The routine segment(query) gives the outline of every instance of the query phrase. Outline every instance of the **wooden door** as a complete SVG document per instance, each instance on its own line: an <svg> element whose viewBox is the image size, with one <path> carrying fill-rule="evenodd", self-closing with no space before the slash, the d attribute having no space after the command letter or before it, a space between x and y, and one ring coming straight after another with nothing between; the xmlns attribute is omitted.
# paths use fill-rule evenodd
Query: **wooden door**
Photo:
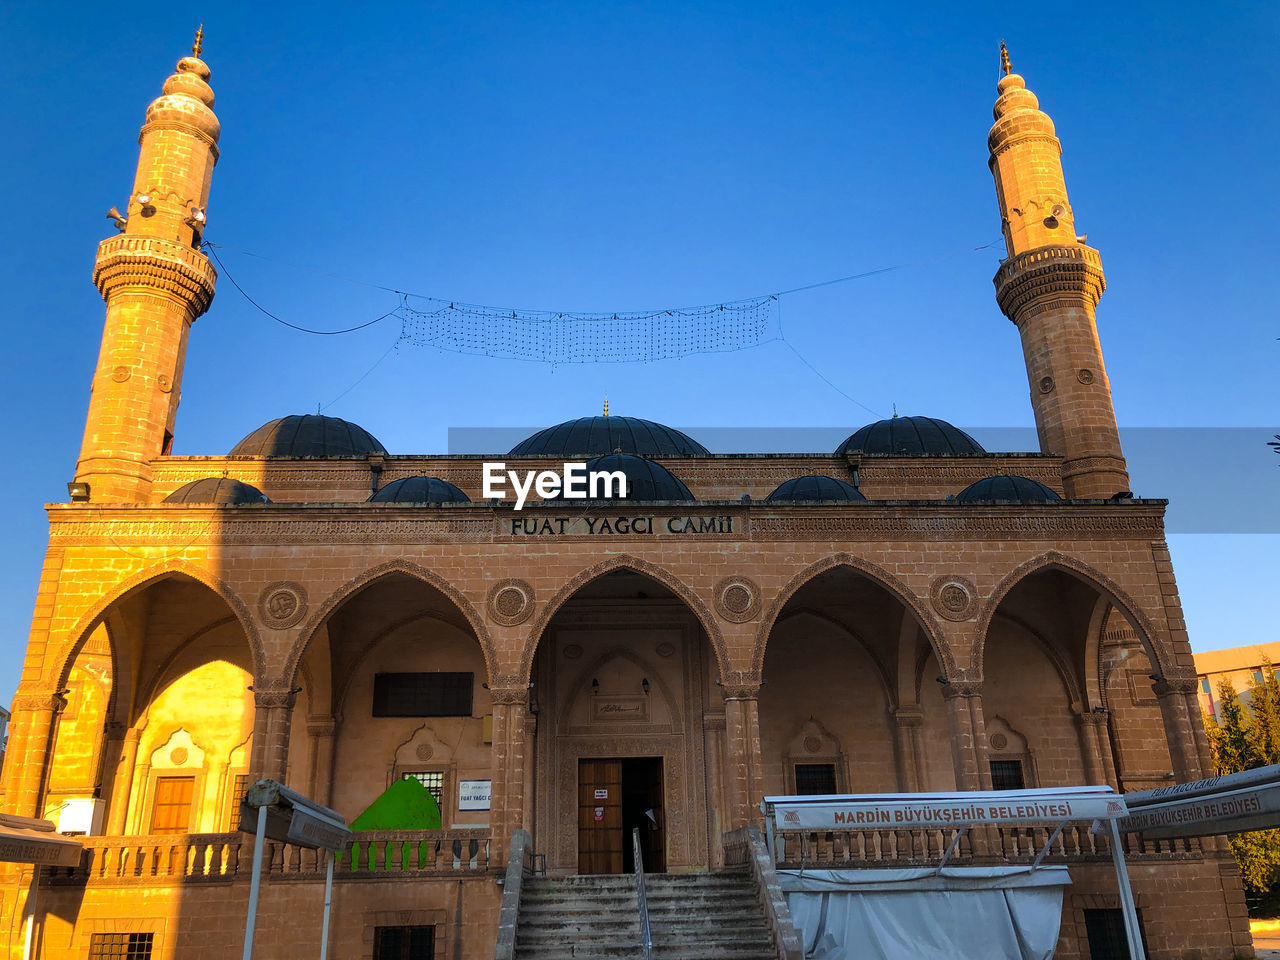
<svg viewBox="0 0 1280 960"><path fill-rule="evenodd" d="M622 782L622 762L618 759L579 759L579 799L578 872L582 874L615 874L623 872Z"/></svg>

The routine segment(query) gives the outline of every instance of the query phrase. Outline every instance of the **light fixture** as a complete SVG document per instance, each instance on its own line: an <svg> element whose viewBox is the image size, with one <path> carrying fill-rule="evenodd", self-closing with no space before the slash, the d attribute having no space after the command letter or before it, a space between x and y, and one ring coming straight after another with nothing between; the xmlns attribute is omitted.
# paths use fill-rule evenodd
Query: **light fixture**
<svg viewBox="0 0 1280 960"><path fill-rule="evenodd" d="M114 206L106 213L106 218L113 221L118 230L123 233L126 228L127 218L120 214L117 208Z"/></svg>
<svg viewBox="0 0 1280 960"><path fill-rule="evenodd" d="M152 196L143 194L145 195L138 195L136 199L139 204L144 206L150 204L152 200Z"/></svg>
<svg viewBox="0 0 1280 960"><path fill-rule="evenodd" d="M88 502L90 499L90 487L88 483L84 482L68 482L67 485L68 496L72 502Z"/></svg>
<svg viewBox="0 0 1280 960"><path fill-rule="evenodd" d="M600 686L598 678L593 678L591 683L593 695L598 695Z"/></svg>
<svg viewBox="0 0 1280 960"><path fill-rule="evenodd" d="M645 695L648 696L650 689L650 683L646 676L645 678L642 678L642 688Z"/></svg>
<svg viewBox="0 0 1280 960"><path fill-rule="evenodd" d="M190 226L195 227L204 225L206 221L206 216L204 212L201 208L193 206L190 210L188 217L184 218L184 222Z"/></svg>

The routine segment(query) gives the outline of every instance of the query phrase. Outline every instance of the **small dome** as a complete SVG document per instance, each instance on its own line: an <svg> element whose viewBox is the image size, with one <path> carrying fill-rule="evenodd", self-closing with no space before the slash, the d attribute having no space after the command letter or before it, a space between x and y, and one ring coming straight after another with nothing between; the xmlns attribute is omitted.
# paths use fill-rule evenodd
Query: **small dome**
<svg viewBox="0 0 1280 960"><path fill-rule="evenodd" d="M368 502L390 503L422 503L471 502L469 497L460 489L451 483L434 477L414 476L393 481L368 498Z"/></svg>
<svg viewBox="0 0 1280 960"><path fill-rule="evenodd" d="M695 501L694 497L685 484L659 463L629 454L612 454L594 458L586 462L587 475L594 471L621 471L626 477L626 497L601 498L634 502L671 501ZM567 500L562 495L554 499Z"/></svg>
<svg viewBox="0 0 1280 960"><path fill-rule="evenodd" d="M967 487L957 495L956 499L963 502L986 501L1008 501L1025 503L1034 502L1059 501L1061 498L1053 489L1030 478L1014 475L998 475L977 481Z"/></svg>
<svg viewBox="0 0 1280 960"><path fill-rule="evenodd" d="M822 475L808 475L788 480L781 484L765 498L767 502L831 501L865 501L864 497L857 488L839 479Z"/></svg>
<svg viewBox="0 0 1280 960"><path fill-rule="evenodd" d="M312 458L363 457L371 454L385 454L386 450L378 440L358 425L336 417L317 415L293 415L271 421L249 434L233 447L229 456Z"/></svg>
<svg viewBox="0 0 1280 960"><path fill-rule="evenodd" d="M705 447L682 432L653 421L632 417L594 416L568 421L537 432L515 446L508 455L533 455L553 457L593 456L611 454L618 450L628 454L653 457L687 455L704 456L710 453Z"/></svg>
<svg viewBox="0 0 1280 960"><path fill-rule="evenodd" d="M234 479L223 477L211 477L190 482L182 486L164 498L163 503L238 505L270 502L266 496L254 486Z"/></svg>
<svg viewBox="0 0 1280 960"><path fill-rule="evenodd" d="M862 427L845 440L835 452L836 457L851 453L888 454L904 456L985 454L984 448L968 434L943 420L919 416L886 418Z"/></svg>

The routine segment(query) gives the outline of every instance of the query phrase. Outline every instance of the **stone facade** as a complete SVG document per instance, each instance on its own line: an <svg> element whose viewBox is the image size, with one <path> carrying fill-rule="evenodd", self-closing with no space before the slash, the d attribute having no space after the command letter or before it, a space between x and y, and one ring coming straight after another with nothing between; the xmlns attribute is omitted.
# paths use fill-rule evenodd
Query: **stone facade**
<svg viewBox="0 0 1280 960"><path fill-rule="evenodd" d="M794 792L815 770L843 792L985 789L1014 769L1029 787L1106 782L1122 790L1197 778L1209 771L1192 660L1163 531L1164 502L1113 496L1128 486L1092 312L1103 285L1099 256L1074 236L1051 124L1015 74L1001 81L991 155L1011 256L996 279L1000 303L1021 330L1043 450L1036 454L659 457L695 495L693 503L493 504L480 499L481 458L382 455L324 459L168 456L188 327L210 304L215 276L197 247L219 130L204 62L185 57L149 113L125 232L100 248L97 277L107 304L106 330L77 479L89 486L88 501L49 506L50 535L2 782L6 812L57 818L68 801L100 800L100 823L80 869L46 871L35 930L47 956L87 957L95 933L151 933L155 958L227 957L240 947L253 841L236 831L235 801L246 781L271 776L352 818L406 773L439 776L443 831L364 835L358 861L343 859L335 888L331 957L372 957L377 927L433 926L439 958L492 955L509 837L523 827L552 872L576 872L581 865L583 760L655 758L657 852L669 871L711 870L724 863L722 834L757 821L763 795ZM1138 849L1134 883L1154 957L1224 957L1250 949L1239 880L1224 844ZM255 955L280 958L312 950L318 937L324 863L305 849L270 845ZM375 716L371 691L377 674L443 671L474 677L470 714L439 717ZM1061 853L1072 865L1059 956L1087 957L1082 910L1114 906L1116 883L1104 856L1079 849ZM1073 499L1032 504L948 500L975 480L1001 473L1028 476ZM764 497L782 481L808 473L855 481L869 503L770 503ZM426 473L454 483L476 502L427 505L365 502L393 479ZM185 482L225 476L257 486L271 502L238 506L163 502ZM28 869L9 867L0 912L18 957ZM460 781L490 780L490 809L461 809ZM161 799L177 780L190 785L186 801Z"/></svg>

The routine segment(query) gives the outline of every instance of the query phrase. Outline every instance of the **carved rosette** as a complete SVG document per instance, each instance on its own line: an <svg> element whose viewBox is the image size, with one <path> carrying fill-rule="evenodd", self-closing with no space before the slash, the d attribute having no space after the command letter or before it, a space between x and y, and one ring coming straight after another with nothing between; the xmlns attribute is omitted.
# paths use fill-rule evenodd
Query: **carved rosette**
<svg viewBox="0 0 1280 960"><path fill-rule="evenodd" d="M1023 309L1037 300L1084 296L1095 306L1105 288L1105 279L1098 251L1083 245L1036 247L1003 262L993 280L1000 309L1016 323Z"/></svg>
<svg viewBox="0 0 1280 960"><path fill-rule="evenodd" d="M150 287L167 294L180 293L191 306L193 318L202 315L208 308L213 298L217 274L207 258L202 254L182 244L158 237L147 237L122 234L100 242L93 276L94 282L105 300L109 300L111 293L122 286Z"/></svg>
<svg viewBox="0 0 1280 960"><path fill-rule="evenodd" d="M741 576L732 576L720 581L715 588L714 600L717 612L723 619L736 623L742 623L756 619L760 609L760 589L752 580Z"/></svg>
<svg viewBox="0 0 1280 960"><path fill-rule="evenodd" d="M267 585L259 595L258 610L262 623L269 628L284 629L296 625L305 616L308 606L306 590L301 584L291 581L279 581Z"/></svg>
<svg viewBox="0 0 1280 960"><path fill-rule="evenodd" d="M935 578L930 587L930 600L936 612L945 619L958 622L972 619L976 612L977 604L976 590L972 582L963 576L951 575Z"/></svg>
<svg viewBox="0 0 1280 960"><path fill-rule="evenodd" d="M530 584L521 579L506 579L496 582L489 592L487 600L487 611L490 619L503 626L515 626L528 620L534 610L534 590Z"/></svg>

